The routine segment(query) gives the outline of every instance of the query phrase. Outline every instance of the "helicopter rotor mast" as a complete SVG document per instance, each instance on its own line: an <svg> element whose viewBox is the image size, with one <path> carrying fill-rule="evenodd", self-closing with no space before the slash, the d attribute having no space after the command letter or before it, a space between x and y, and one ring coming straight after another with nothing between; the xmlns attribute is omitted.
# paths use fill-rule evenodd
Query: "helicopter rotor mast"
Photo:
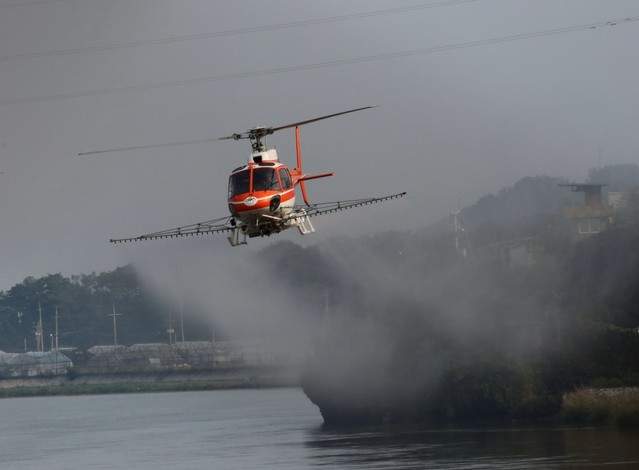
<svg viewBox="0 0 639 470"><path fill-rule="evenodd" d="M267 136L272 134L277 131L295 127L296 128L300 127L300 126L350 113L368 109L376 107L373 105L349 110L320 117L275 127L255 127L242 133L235 133L229 136L220 138L219 140L226 140L231 139L235 140L248 139L250 140L254 151L262 151L266 149L266 146L262 143L262 139Z"/></svg>

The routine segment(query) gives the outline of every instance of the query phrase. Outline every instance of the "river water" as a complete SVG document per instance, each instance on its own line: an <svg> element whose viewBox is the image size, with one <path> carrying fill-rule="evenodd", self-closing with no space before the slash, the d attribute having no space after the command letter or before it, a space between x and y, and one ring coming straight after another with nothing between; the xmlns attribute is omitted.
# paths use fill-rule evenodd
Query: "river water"
<svg viewBox="0 0 639 470"><path fill-rule="evenodd" d="M506 426L486 428L449 428L399 427L336 429L325 428L317 408L297 389L271 389L143 394L0 399L0 468L5 469L205 469L298 469L313 468L336 469L502 469L608 468L613 469L639 468L639 434L596 428Z"/></svg>

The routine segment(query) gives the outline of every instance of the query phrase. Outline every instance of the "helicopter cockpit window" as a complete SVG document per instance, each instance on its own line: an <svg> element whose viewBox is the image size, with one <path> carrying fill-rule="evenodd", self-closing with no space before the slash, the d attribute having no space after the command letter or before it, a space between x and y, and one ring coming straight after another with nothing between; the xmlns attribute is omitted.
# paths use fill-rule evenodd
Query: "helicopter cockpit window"
<svg viewBox="0 0 639 470"><path fill-rule="evenodd" d="M255 168L253 172L253 191L279 190L281 189L279 181L277 174L274 169L270 168Z"/></svg>
<svg viewBox="0 0 639 470"><path fill-rule="evenodd" d="M249 169L244 171L238 172L231 175L229 179L229 197L234 196L240 194L248 193L250 188L250 173Z"/></svg>
<svg viewBox="0 0 639 470"><path fill-rule="evenodd" d="M279 171L283 189L289 189L291 186L291 180L289 172L284 168L280 168L280 170Z"/></svg>

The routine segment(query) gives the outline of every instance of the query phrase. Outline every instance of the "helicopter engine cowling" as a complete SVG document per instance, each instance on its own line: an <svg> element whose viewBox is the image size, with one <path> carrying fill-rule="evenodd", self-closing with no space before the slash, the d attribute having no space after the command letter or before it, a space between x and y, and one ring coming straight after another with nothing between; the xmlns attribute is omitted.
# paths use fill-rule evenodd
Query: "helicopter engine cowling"
<svg viewBox="0 0 639 470"><path fill-rule="evenodd" d="M257 152L252 153L249 159L249 163L257 163L257 164L265 162L278 162L278 157L276 149L270 149L266 150L262 150Z"/></svg>

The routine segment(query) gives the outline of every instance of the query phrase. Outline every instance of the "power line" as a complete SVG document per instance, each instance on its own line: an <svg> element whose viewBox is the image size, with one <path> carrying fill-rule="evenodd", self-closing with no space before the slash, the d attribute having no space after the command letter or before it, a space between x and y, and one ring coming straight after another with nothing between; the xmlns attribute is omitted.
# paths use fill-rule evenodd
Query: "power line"
<svg viewBox="0 0 639 470"><path fill-rule="evenodd" d="M451 5L475 2L480 0L448 0L427 4L364 12L348 15L337 16L293 22L243 28L191 35L180 36L114 44L79 48L38 52L0 56L0 61L5 61L66 55L97 52L119 49L147 46L199 40L246 34L293 28L378 16L382 16ZM65 1L63 0L49 0L53 1Z"/></svg>
<svg viewBox="0 0 639 470"><path fill-rule="evenodd" d="M331 61L309 64L281 67L256 71L244 72L191 79L115 88L23 98L0 100L0 105L21 104L110 94L182 86L194 85L213 82L241 79L263 76L334 67L352 64L370 62L421 55L452 50L489 45L527 39L563 34L580 31L591 30L639 21L639 16L613 20L528 33L506 36L484 40L470 41L426 48Z"/></svg>
<svg viewBox="0 0 639 470"><path fill-rule="evenodd" d="M65 0L43 0L39 1L33 1L21 3L17 3L4 5L0 5L0 8L18 7L29 6L48 4L53 3L57 3L67 1Z"/></svg>

